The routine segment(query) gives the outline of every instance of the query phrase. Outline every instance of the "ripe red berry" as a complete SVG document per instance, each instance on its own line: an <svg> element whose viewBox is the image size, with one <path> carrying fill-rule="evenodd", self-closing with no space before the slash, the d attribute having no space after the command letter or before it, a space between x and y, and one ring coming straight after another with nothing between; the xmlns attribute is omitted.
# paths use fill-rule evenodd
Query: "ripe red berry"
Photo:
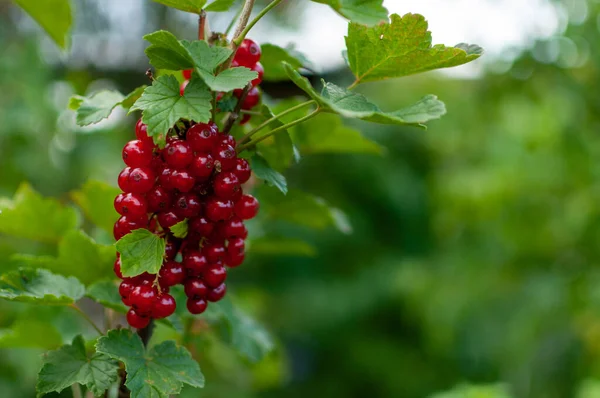
<svg viewBox="0 0 600 398"><path fill-rule="evenodd" d="M234 172L222 172L215 176L213 183L213 189L216 196L222 199L231 199L235 198L238 193L241 189L238 178Z"/></svg>
<svg viewBox="0 0 600 398"><path fill-rule="evenodd" d="M208 179L212 173L214 168L214 162L213 158L210 154L206 153L199 153L194 159L189 169L192 174L200 181Z"/></svg>
<svg viewBox="0 0 600 398"><path fill-rule="evenodd" d="M181 192L189 192L194 188L195 180L191 173L185 170L175 170L171 172L169 179L169 183L173 189L176 189Z"/></svg>
<svg viewBox="0 0 600 398"><path fill-rule="evenodd" d="M205 298L209 290L203 281L200 278L194 277L192 278L188 278L184 283L184 290L187 297L196 299L201 298Z"/></svg>
<svg viewBox="0 0 600 398"><path fill-rule="evenodd" d="M245 124L251 119L251 115L247 114L243 114L243 116L240 122L240 125L244 125Z"/></svg>
<svg viewBox="0 0 600 398"><path fill-rule="evenodd" d="M124 279L124 278L121 271L121 263L120 256L121 255L117 254L116 261L115 259L113 270L116 276L120 279Z"/></svg>
<svg viewBox="0 0 600 398"><path fill-rule="evenodd" d="M120 283L119 288L119 293L122 299L123 303L129 306L131 305L130 302L129 298L132 292L137 285L136 285L132 279L128 278L127 278Z"/></svg>
<svg viewBox="0 0 600 398"><path fill-rule="evenodd" d="M143 167L148 166L151 164L153 157L153 147L141 140L132 140L127 143L124 147L122 151L122 156L123 160L127 166L134 167Z"/></svg>
<svg viewBox="0 0 600 398"><path fill-rule="evenodd" d="M202 208L201 202L198 196L192 193L184 193L176 197L173 207L173 211L180 217L187 218L191 218L199 215Z"/></svg>
<svg viewBox="0 0 600 398"><path fill-rule="evenodd" d="M136 218L140 218L145 217L148 211L148 208L146 200L143 195L139 194L129 193L124 193L117 196L114 201L114 207L118 213L124 216L130 216Z"/></svg>
<svg viewBox="0 0 600 398"><path fill-rule="evenodd" d="M231 145L225 144L218 145L213 151L212 155L215 162L219 162L221 171L229 171L234 169L236 165L236 154L235 150Z"/></svg>
<svg viewBox="0 0 600 398"><path fill-rule="evenodd" d="M241 158L237 158L239 159L236 159L236 166L234 170L234 172L236 175L240 184L242 184L246 182L250 179L251 175L251 170L249 162L245 159Z"/></svg>
<svg viewBox="0 0 600 398"><path fill-rule="evenodd" d="M259 204L258 200L251 195L245 194L236 202L234 207L235 215L244 220L252 219L257 215L259 208Z"/></svg>
<svg viewBox="0 0 600 398"><path fill-rule="evenodd" d="M217 226L218 233L221 237L225 239L239 238L246 239L248 232L242 220L238 217L234 217L229 220L220 222Z"/></svg>
<svg viewBox="0 0 600 398"><path fill-rule="evenodd" d="M250 39L244 39L242 43L236 52L235 56L235 60L240 66L244 66L250 68L254 67L260 59L261 55L261 49L259 45Z"/></svg>
<svg viewBox="0 0 600 398"><path fill-rule="evenodd" d="M209 263L207 258L201 251L197 250L189 250L184 254L183 259L183 264L185 267L188 275L198 275L205 270Z"/></svg>
<svg viewBox="0 0 600 398"><path fill-rule="evenodd" d="M244 254L245 250L245 243L244 239L240 238L233 238L228 241L227 250L228 253L232 255L237 256Z"/></svg>
<svg viewBox="0 0 600 398"><path fill-rule="evenodd" d="M208 288L216 288L224 282L226 278L226 268L221 264L210 265L210 267L202 273L202 279Z"/></svg>
<svg viewBox="0 0 600 398"><path fill-rule="evenodd" d="M232 135L224 133L220 133L222 134L218 134L218 143L221 144L226 144L232 146L234 149L236 146L236 141L234 137Z"/></svg>
<svg viewBox="0 0 600 398"><path fill-rule="evenodd" d="M131 186L130 187L129 176L132 168L130 167L126 167L126 168L122 170L118 177L118 184L122 191L125 192L130 192Z"/></svg>
<svg viewBox="0 0 600 398"><path fill-rule="evenodd" d="M147 219L134 218L126 216L121 216L117 221L114 226L113 231L114 239L118 240L129 233L134 230L144 228L147 224Z"/></svg>
<svg viewBox="0 0 600 398"><path fill-rule="evenodd" d="M230 219L233 216L234 210L233 202L229 200L222 200L215 197L210 197L206 202L205 213L207 218L212 221L216 222Z"/></svg>
<svg viewBox="0 0 600 398"><path fill-rule="evenodd" d="M189 80L184 80L184 81L180 86L180 96L183 96L185 92L185 89L189 83Z"/></svg>
<svg viewBox="0 0 600 398"><path fill-rule="evenodd" d="M149 138L147 134L147 125L143 123L141 117L137 122L135 128L135 134L137 139L143 141Z"/></svg>
<svg viewBox="0 0 600 398"><path fill-rule="evenodd" d="M215 226L213 222L208 220L206 217L196 217L198 218L191 219L188 224L188 233L190 232L197 236L198 238L207 237L213 232Z"/></svg>
<svg viewBox="0 0 600 398"><path fill-rule="evenodd" d="M207 300L211 302L216 302L220 300L225 296L226 290L226 285L227 284L223 283L222 284L212 290L210 290L207 294Z"/></svg>
<svg viewBox="0 0 600 398"><path fill-rule="evenodd" d="M177 285L182 283L186 276L184 266L180 263L173 261L166 261L162 266L159 272L159 283L161 287L169 287Z"/></svg>
<svg viewBox="0 0 600 398"><path fill-rule="evenodd" d="M173 260L176 256L179 251L181 244L181 240L170 236L166 243L165 254L166 261L167 260Z"/></svg>
<svg viewBox="0 0 600 398"><path fill-rule="evenodd" d="M242 252L241 254L237 253L229 253L229 251L226 255L225 260L224 260L226 265L232 268L238 266L242 264L245 258L245 253Z"/></svg>
<svg viewBox="0 0 600 398"><path fill-rule="evenodd" d="M257 62L253 68L250 69L258 73L258 77L257 78L252 80L251 83L253 87L257 86L262 82L264 74L264 69L261 63Z"/></svg>
<svg viewBox="0 0 600 398"><path fill-rule="evenodd" d="M185 218L186 217L181 217L173 211L168 211L166 212L162 212L157 214L157 218L158 222L163 229L168 229L178 223L184 220Z"/></svg>
<svg viewBox="0 0 600 398"><path fill-rule="evenodd" d="M212 243L204 246L202 250L209 262L210 263L215 263L224 259L226 251L224 244L220 243Z"/></svg>
<svg viewBox="0 0 600 398"><path fill-rule="evenodd" d="M148 206L148 210L151 212L158 212L165 211L169 209L172 203L172 197L170 193L163 187L159 185L155 185L146 195Z"/></svg>
<svg viewBox="0 0 600 398"><path fill-rule="evenodd" d="M206 300L202 299L188 299L186 304L188 311L192 314L196 315L201 314L205 311L207 307L207 303Z"/></svg>
<svg viewBox="0 0 600 398"><path fill-rule="evenodd" d="M134 288L129 297L130 302L132 307L140 314L147 314L151 312L153 304L157 296L157 291L153 286L149 285L142 285Z"/></svg>
<svg viewBox="0 0 600 398"><path fill-rule="evenodd" d="M151 312L152 317L156 319L160 319L165 318L171 315L175 312L176 307L176 303L174 298L169 294L163 293L156 299L153 305Z"/></svg>
<svg viewBox="0 0 600 398"><path fill-rule="evenodd" d="M174 190L171 180L172 175L175 170L172 169L167 167L163 167L160 171L158 175L158 181L162 187L168 191Z"/></svg>
<svg viewBox="0 0 600 398"><path fill-rule="evenodd" d="M186 69L182 71L182 76L183 74L184 79L189 80L191 79L193 71L192 69Z"/></svg>
<svg viewBox="0 0 600 398"><path fill-rule="evenodd" d="M150 322L150 317L146 316L140 314L132 308L127 312L127 321L131 327L139 329L142 329L146 327Z"/></svg>
<svg viewBox="0 0 600 398"><path fill-rule="evenodd" d="M193 154L189 144L182 140L175 140L166 144L166 145L162 153L164 159L169 166L176 169L182 169L187 167L192 162L193 158Z"/></svg>
<svg viewBox="0 0 600 398"><path fill-rule="evenodd" d="M204 124L206 123L197 123L188 129L186 136L186 140L194 151L201 152L210 152L218 144L217 127L214 123Z"/></svg>
<svg viewBox="0 0 600 398"><path fill-rule="evenodd" d="M131 169L128 178L130 192L143 194L151 190L155 183L156 177L152 169L148 167L138 167Z"/></svg>
<svg viewBox="0 0 600 398"><path fill-rule="evenodd" d="M249 110L255 107L260 101L260 93L257 87L253 87L248 93L243 101L241 109L245 110ZM241 95L241 93L237 95L237 96ZM234 91L234 95L236 94Z"/></svg>

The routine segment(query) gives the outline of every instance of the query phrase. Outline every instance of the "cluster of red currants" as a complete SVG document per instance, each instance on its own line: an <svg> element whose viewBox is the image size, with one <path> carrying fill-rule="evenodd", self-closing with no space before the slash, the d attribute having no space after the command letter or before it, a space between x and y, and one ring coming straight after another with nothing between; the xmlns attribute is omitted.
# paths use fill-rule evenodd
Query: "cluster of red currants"
<svg viewBox="0 0 600 398"><path fill-rule="evenodd" d="M139 120L136 126L137 139L127 143L121 153L127 166L118 176L118 185L124 191L115 198L114 205L120 216L114 227L114 237L118 240L135 229L147 229L166 239L166 250L163 264L158 275L143 274L132 278L122 278L119 256L115 263L115 272L122 280L119 291L124 303L131 307L127 315L128 324L136 328L144 328L151 320L167 317L175 311L176 302L169 292L170 287L182 284L187 296L187 309L193 314L203 313L209 302L216 302L226 294L226 267L237 267L244 261L247 230L243 221L253 218L258 213L259 203L254 197L243 193L241 185L251 178L251 170L248 161L237 157L235 139L229 134L219 133L215 123L196 123L176 136L168 137L165 149L158 148L148 136L146 125ZM171 231L173 226L187 219L188 232L184 239L176 238ZM182 261L176 261L179 253Z"/></svg>

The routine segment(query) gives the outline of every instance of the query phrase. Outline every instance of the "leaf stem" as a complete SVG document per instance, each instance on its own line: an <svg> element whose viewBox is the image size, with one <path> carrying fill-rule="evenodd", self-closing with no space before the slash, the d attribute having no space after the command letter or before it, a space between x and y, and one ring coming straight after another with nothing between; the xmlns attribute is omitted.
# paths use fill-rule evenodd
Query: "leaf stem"
<svg viewBox="0 0 600 398"><path fill-rule="evenodd" d="M198 40L204 40L205 38L206 22L207 16L206 12L203 8L199 14L198 33Z"/></svg>
<svg viewBox="0 0 600 398"><path fill-rule="evenodd" d="M243 6L239 8L234 17L229 24L224 33L225 37L226 36L228 35L235 24L235 23L239 18L243 10Z"/></svg>
<svg viewBox="0 0 600 398"><path fill-rule="evenodd" d="M228 69L231 65L239 44L236 44L236 41L239 36L244 30L250 18L253 6L254 6L255 0L245 0L245 2L239 17L239 21L235 32L232 40L230 44L230 48L232 51L232 53L228 59L220 66L217 74L224 70Z"/></svg>
<svg viewBox="0 0 600 398"><path fill-rule="evenodd" d="M69 306L72 308L77 312L89 323L90 323L99 334L101 335L105 334L102 331L90 317L79 307L74 303Z"/></svg>
<svg viewBox="0 0 600 398"><path fill-rule="evenodd" d="M235 123L239 117L242 105L247 95L252 88L252 84L248 83L244 88L239 98L233 111L229 115L225 123L223 131L225 133L229 133Z"/></svg>
<svg viewBox="0 0 600 398"><path fill-rule="evenodd" d="M251 21L247 25L239 35L234 39L236 46L240 46L245 37L255 24L265 15L272 9L279 4L283 0L274 0L267 5L264 9L260 11L258 15Z"/></svg>
<svg viewBox="0 0 600 398"><path fill-rule="evenodd" d="M346 89L351 90L354 88L359 84L359 80L358 79L356 80Z"/></svg>
<svg viewBox="0 0 600 398"><path fill-rule="evenodd" d="M316 104L316 100L309 100L309 101L299 104L284 111L272 117L261 124L242 137L238 142L238 147L243 144L249 141L252 136L274 121L286 115L295 111L311 105Z"/></svg>
<svg viewBox="0 0 600 398"><path fill-rule="evenodd" d="M268 133L253 141L237 147L236 149L238 153L248 148L253 146L266 139L270 137L276 133L287 129L303 122L310 119L320 113L323 109L318 108L306 116L305 116L292 122L286 124L276 128L272 130Z"/></svg>

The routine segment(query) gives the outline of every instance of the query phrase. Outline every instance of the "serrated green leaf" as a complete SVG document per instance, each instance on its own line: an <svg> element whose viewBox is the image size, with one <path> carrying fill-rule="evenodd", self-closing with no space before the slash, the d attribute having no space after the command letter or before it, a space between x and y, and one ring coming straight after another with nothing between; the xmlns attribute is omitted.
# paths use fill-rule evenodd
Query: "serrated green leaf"
<svg viewBox="0 0 600 398"><path fill-rule="evenodd" d="M383 0L312 0L312 1L330 6L341 15L354 22L369 25L375 25L383 21L387 21L388 17L388 11L383 5Z"/></svg>
<svg viewBox="0 0 600 398"><path fill-rule="evenodd" d="M257 144L257 149L260 154L272 168L278 171L282 171L289 167L293 160L294 156L294 150L292 141L287 130L283 130L278 132L270 137ZM268 106L263 104L260 109L261 116L253 116L252 121L253 125L258 125L273 117L274 114ZM284 125L280 120L276 119L267 126L266 132ZM260 138L260 133L257 137Z"/></svg>
<svg viewBox="0 0 600 398"><path fill-rule="evenodd" d="M120 105L128 110L136 100L140 97L146 86L142 86L137 88L125 97L117 91L113 91L105 90L94 93L89 97L85 97L76 95L70 98L68 108L76 112L76 123L80 126L85 126L97 123L104 119L109 117L113 110Z"/></svg>
<svg viewBox="0 0 600 398"><path fill-rule="evenodd" d="M42 27L58 46L64 49L68 47L68 40L67 36L71 27L72 21L72 14L69 0L14 0L16 4L20 6L27 13Z"/></svg>
<svg viewBox="0 0 600 398"><path fill-rule="evenodd" d="M120 105L127 110L129 110L137 100L138 99L140 98L147 86L148 85L143 85L135 89L124 98Z"/></svg>
<svg viewBox="0 0 600 398"><path fill-rule="evenodd" d="M192 59L195 66L199 69L212 73L217 67L225 62L232 53L232 50L226 47L214 46L209 46L207 42L203 40L187 41L183 39L180 43L188 52Z"/></svg>
<svg viewBox="0 0 600 398"><path fill-rule="evenodd" d="M185 220L181 221L174 225L170 228L171 232L176 238L180 238L182 239L186 237L188 233L188 219L183 219Z"/></svg>
<svg viewBox="0 0 600 398"><path fill-rule="evenodd" d="M166 244L165 240L146 229L137 229L121 238L116 244L117 251L120 253L121 265L121 271L124 277L131 277L139 275L145 272L152 274L157 274L163 262Z"/></svg>
<svg viewBox="0 0 600 398"><path fill-rule="evenodd" d="M33 348L54 349L62 344L62 337L52 323L45 321L29 318L19 318L8 328L0 329L0 348ZM43 334L39 332L43 330Z"/></svg>
<svg viewBox="0 0 600 398"><path fill-rule="evenodd" d="M26 302L39 304L60 305L69 305L80 299L84 295L85 289L82 283L72 276L68 278L55 274L43 269L34 269L20 268L20 269L6 273L0 276L0 298L12 301Z"/></svg>
<svg viewBox="0 0 600 398"><path fill-rule="evenodd" d="M117 285L112 281L106 280L97 282L87 288L85 296L97 302L105 307L110 308L121 313L126 313L129 309L123 304L119 294Z"/></svg>
<svg viewBox="0 0 600 398"><path fill-rule="evenodd" d="M252 71L248 68L244 67L232 67L234 68L229 68L223 71L216 76L199 69L199 73L211 90L226 92L236 89L244 88L249 82L258 76L257 72Z"/></svg>
<svg viewBox="0 0 600 398"><path fill-rule="evenodd" d="M44 198L32 189L30 185L23 183L16 192L12 201L8 200L0 200L0 233L21 238L50 243L57 243L66 232L76 228L78 223L77 215L74 209L62 205L54 198Z"/></svg>
<svg viewBox="0 0 600 398"><path fill-rule="evenodd" d="M287 186L287 182L284 176L275 170L271 168L264 158L259 155L254 155L251 159L251 163L253 172L255 173L256 177L263 180L268 184L275 187L285 195L288 191Z"/></svg>
<svg viewBox="0 0 600 398"><path fill-rule="evenodd" d="M227 11L235 4L236 0L214 0L204 8L206 10L204 11L213 12L223 12Z"/></svg>
<svg viewBox="0 0 600 398"><path fill-rule="evenodd" d="M164 30L160 30L144 36L144 39L152 44L146 48L145 53L149 60L150 64L159 69L180 70L194 67L194 61L184 46L177 39L172 33Z"/></svg>
<svg viewBox="0 0 600 398"><path fill-rule="evenodd" d="M252 255L275 256L299 256L314 257L317 253L316 248L308 243L298 239L278 237L273 237L269 236L256 239L252 239L249 243L249 248L247 251Z"/></svg>
<svg viewBox="0 0 600 398"><path fill-rule="evenodd" d="M467 47L463 44L459 47L447 47L443 45L432 46L431 32L427 31L428 25L424 17L418 14L407 14L402 17L394 13L391 17L391 23L378 25L371 28L350 22L346 39L350 67L356 78L355 84L405 76L441 68L446 68L461 65L477 59L481 54L481 48L476 46Z"/></svg>
<svg viewBox="0 0 600 398"><path fill-rule="evenodd" d="M298 69L304 66L303 62L290 53L289 50L283 48L272 44L261 44L261 57L260 61L264 68L264 73L263 80L268 81L281 81L290 79L281 62L285 62L295 69Z"/></svg>
<svg viewBox="0 0 600 398"><path fill-rule="evenodd" d="M65 235L60 242L58 248L58 257L44 256L37 256L22 254L16 254L11 257L11 261L20 265L18 266L29 268L44 268L54 273L66 276L73 276L77 278L86 285L107 277L111 276L116 254L114 246L98 244L90 237L82 231L72 230Z"/></svg>
<svg viewBox="0 0 600 398"><path fill-rule="evenodd" d="M187 12L199 14L204 6L208 0L152 0L158 3Z"/></svg>
<svg viewBox="0 0 600 398"><path fill-rule="evenodd" d="M125 384L131 392L131 398L167 398L172 394L179 394L184 384L200 388L204 386L204 377L197 362L192 357L187 349L176 345L174 341L165 341L147 350L142 343L140 337L129 330L110 330L107 335L99 338L96 346L97 351L105 354L124 363L128 375Z"/></svg>
<svg viewBox="0 0 600 398"><path fill-rule="evenodd" d="M70 196L75 203L82 209L85 215L91 222L105 231L112 234L114 222L118 219L119 215L114 208L113 202L115 197L122 192L119 189L103 182L95 180L88 180L79 190L71 192Z"/></svg>
<svg viewBox="0 0 600 398"><path fill-rule="evenodd" d="M179 84L176 78L171 75L164 75L155 79L152 86L147 88L130 110L143 110L142 120L148 127L148 135L153 136L164 135L179 119L192 120L205 123L210 121L212 105L212 96L208 88L200 78L193 78L187 86L183 96L180 95Z"/></svg>
<svg viewBox="0 0 600 398"><path fill-rule="evenodd" d="M111 385L117 381L119 367L117 362L104 354L95 353L90 356L86 352L84 338L79 335L74 338L72 344L63 346L57 350L46 353L44 357L44 364L38 375L38 381L36 386L38 397L51 392L59 392L77 383L85 386L97 397L103 394Z"/></svg>

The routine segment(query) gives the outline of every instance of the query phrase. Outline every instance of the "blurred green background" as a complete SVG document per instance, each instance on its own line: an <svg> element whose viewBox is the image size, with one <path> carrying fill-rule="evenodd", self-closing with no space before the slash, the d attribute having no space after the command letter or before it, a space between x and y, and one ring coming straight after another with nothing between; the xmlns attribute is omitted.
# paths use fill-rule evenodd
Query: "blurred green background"
<svg viewBox="0 0 600 398"><path fill-rule="evenodd" d="M434 93L447 103L448 115L430 124L428 130L362 124L354 126L387 149L384 156L338 154L308 155L286 173L290 186L317 195L347 214L354 233L344 234L333 228L317 232L295 228L286 232L303 238L316 248L316 257L270 257L250 254L247 263L231 275L232 291L276 337L278 349L258 364L246 364L225 346L214 343L198 356L209 381L204 392L189 391L187 397L345 397L526 398L600 398L600 162L600 58L600 2L588 0L586 18L564 22L564 30L519 52L515 60L489 59L479 76L465 79L434 73L365 86L363 90L385 107L407 104L425 94ZM125 51L109 47L111 34L125 34L105 20L99 10L111 2L75 1L79 59L68 59L47 43L29 21L6 1L0 1L0 196L11 197L21 182L27 181L43 194L64 198L91 177L116 184L122 145L132 137L135 118L119 114L94 128L78 129L65 105L71 94L85 94L107 86L126 92L145 82L142 33L166 27L182 37L192 36L195 26L151 3L140 16L144 30L126 37L127 43L137 43L123 67L110 61L113 51ZM0 397L33 397L41 349L3 349L0 344ZM23 313L36 317L53 317L65 342L84 328L69 310L0 303L0 335ZM46 253L50 248L0 236L0 260L14 253ZM263 88L271 97L282 98L298 94L292 84L264 84ZM289 21L295 7L281 9L270 22L276 27ZM349 83L350 75L342 69L326 71L329 80ZM94 63L84 57L99 52L106 62Z"/></svg>

